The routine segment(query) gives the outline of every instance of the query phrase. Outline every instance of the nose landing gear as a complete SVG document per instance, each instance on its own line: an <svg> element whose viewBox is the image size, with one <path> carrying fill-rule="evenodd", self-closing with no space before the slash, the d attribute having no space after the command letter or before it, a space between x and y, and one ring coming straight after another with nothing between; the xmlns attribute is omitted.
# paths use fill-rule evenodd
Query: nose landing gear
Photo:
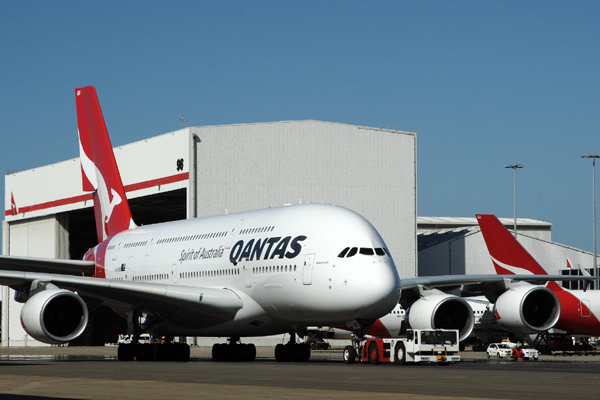
<svg viewBox="0 0 600 400"><path fill-rule="evenodd" d="M375 320L371 320L367 321L352 321L347 325L353 327L354 331L352 338L352 346L346 346L343 353L343 359L345 363L349 364L353 364L358 356L360 358L361 351L361 347L364 340L364 330L368 329L373 326Z"/></svg>

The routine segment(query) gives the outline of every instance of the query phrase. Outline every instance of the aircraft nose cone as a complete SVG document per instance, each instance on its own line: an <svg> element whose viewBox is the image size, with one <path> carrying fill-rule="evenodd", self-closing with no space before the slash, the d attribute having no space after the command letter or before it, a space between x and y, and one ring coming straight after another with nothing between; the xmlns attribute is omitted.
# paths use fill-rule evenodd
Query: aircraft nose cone
<svg viewBox="0 0 600 400"><path fill-rule="evenodd" d="M365 318L378 318L390 312L398 303L400 292L400 285L399 278L394 265L382 260L378 260L369 266L363 284Z"/></svg>

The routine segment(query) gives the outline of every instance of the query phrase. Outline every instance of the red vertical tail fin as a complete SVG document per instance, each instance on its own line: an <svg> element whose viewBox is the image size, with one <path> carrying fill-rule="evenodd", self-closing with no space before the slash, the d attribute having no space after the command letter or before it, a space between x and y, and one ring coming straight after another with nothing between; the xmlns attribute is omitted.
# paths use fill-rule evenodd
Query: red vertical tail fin
<svg viewBox="0 0 600 400"><path fill-rule="evenodd" d="M135 227L131 214L106 127L95 89L92 85L87 87L75 89L76 99L83 191L97 191L94 197L97 232L99 241L105 239L109 236L124 230Z"/></svg>
<svg viewBox="0 0 600 400"><path fill-rule="evenodd" d="M477 214L477 219L494 265L497 274L524 274L547 275L546 271L537 262L521 245L494 215L487 215Z"/></svg>

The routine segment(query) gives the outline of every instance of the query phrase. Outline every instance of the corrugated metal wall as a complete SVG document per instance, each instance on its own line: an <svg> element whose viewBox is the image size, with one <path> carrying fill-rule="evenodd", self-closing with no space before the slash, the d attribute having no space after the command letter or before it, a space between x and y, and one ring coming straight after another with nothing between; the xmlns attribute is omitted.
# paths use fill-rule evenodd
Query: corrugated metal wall
<svg viewBox="0 0 600 400"><path fill-rule="evenodd" d="M200 138L197 144L197 213L198 217L277 206L289 203L310 202L335 204L354 210L369 220L381 234L392 253L401 277L415 277L416 271L416 134L318 121L291 121L287 122L200 127L189 128Z"/></svg>

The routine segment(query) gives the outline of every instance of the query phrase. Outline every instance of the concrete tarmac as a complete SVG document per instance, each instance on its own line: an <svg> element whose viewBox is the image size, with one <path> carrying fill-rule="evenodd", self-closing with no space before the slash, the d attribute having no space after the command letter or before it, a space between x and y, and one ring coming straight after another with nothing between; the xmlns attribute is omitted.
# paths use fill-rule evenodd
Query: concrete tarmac
<svg viewBox="0 0 600 400"><path fill-rule="evenodd" d="M262 399L266 398L291 399L436 399L597 399L600 380L600 357L584 356L561 357L541 356L539 361L518 361L488 360L484 353L462 352L463 362L448 366L426 365L413 366L346 364L342 363L342 349L312 352L310 363L278 363L274 360L272 347L257 347L257 361L250 363L216 363L211 361L210 348L192 348L190 362L118 362L116 347L47 347L43 348L0 348L0 400L67 399L240 399Z"/></svg>

